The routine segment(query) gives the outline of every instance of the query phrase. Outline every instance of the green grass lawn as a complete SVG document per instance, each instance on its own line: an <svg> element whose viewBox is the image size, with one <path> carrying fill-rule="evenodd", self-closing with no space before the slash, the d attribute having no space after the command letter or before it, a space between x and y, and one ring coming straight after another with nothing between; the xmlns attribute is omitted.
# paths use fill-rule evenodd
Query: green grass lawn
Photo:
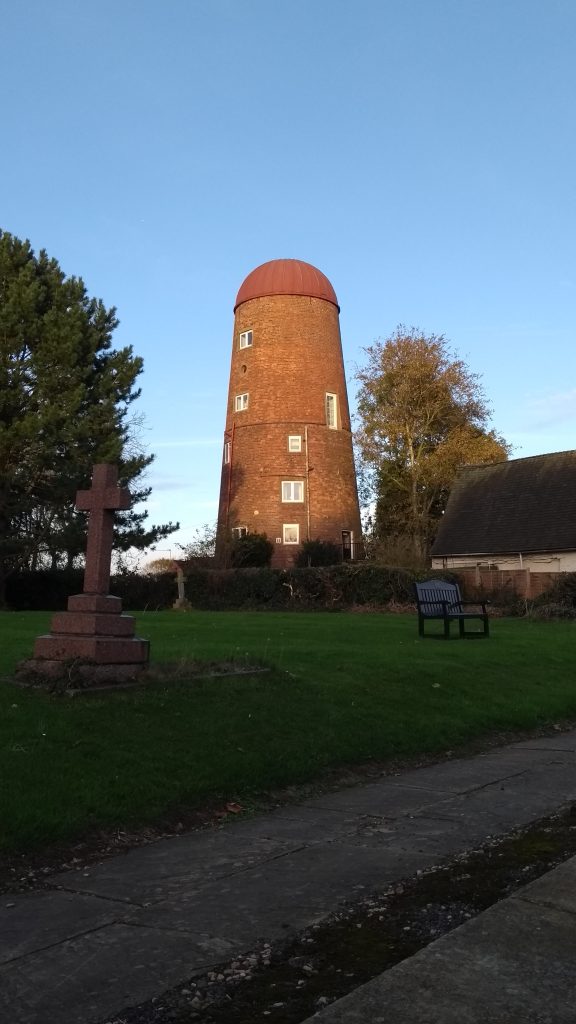
<svg viewBox="0 0 576 1024"><path fill-rule="evenodd" d="M316 778L325 768L443 751L494 731L527 729L576 717L574 658L576 623L494 619L490 640L462 641L418 640L415 615L292 613L158 613L138 614L138 633L151 639L153 661L214 660L248 656L274 666L271 673L208 679L69 698L18 688L5 679L0 688L0 850L13 851L80 836L95 827L134 826L159 819L162 813L183 805L193 807L214 799L245 800L257 791ZM0 613L0 676L9 677L17 661L31 654L34 636L49 629L49 613Z"/></svg>

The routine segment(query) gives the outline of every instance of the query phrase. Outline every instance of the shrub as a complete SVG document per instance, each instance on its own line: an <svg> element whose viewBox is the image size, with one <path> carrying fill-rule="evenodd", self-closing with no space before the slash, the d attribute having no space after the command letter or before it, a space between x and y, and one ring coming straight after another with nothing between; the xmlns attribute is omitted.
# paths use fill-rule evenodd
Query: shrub
<svg viewBox="0 0 576 1024"><path fill-rule="evenodd" d="M267 568L216 570L193 569L186 574L186 597L194 608L208 610L260 609L335 610L359 606L379 608L386 606L410 606L413 602L413 581L435 576L455 580L452 573L430 571L417 573L407 570L367 564L345 564L285 570Z"/></svg>
<svg viewBox="0 0 576 1024"><path fill-rule="evenodd" d="M66 610L68 596L82 592L84 569L25 571L9 577L7 584L7 604L10 609L21 611L35 610L54 611ZM141 610L156 610L171 607L177 596L175 573L165 573L142 575L135 573L121 573L111 578L110 593L122 598L124 609Z"/></svg>
<svg viewBox="0 0 576 1024"><path fill-rule="evenodd" d="M541 594L532 601L530 611L530 617L537 619L576 619L576 573L563 573L558 576L549 589Z"/></svg>
<svg viewBox="0 0 576 1024"><path fill-rule="evenodd" d="M576 573L562 573L558 577L548 591L539 596L535 601L535 605L544 605L549 604L572 608L576 608Z"/></svg>
<svg viewBox="0 0 576 1024"><path fill-rule="evenodd" d="M9 576L6 583L6 602L9 609L21 611L58 611L66 609L68 596L82 591L84 572L80 569L59 569L53 570L22 571Z"/></svg>
<svg viewBox="0 0 576 1024"><path fill-rule="evenodd" d="M576 607L574 607L556 602L550 602L543 604L534 604L530 613L530 618L541 620L561 619L576 620Z"/></svg>
<svg viewBox="0 0 576 1024"><path fill-rule="evenodd" d="M143 575L136 573L122 573L111 577L110 593L120 597L122 601L123 608L137 611L160 610L172 607L177 597L177 588L175 572L163 572L152 574Z"/></svg>
<svg viewBox="0 0 576 1024"><path fill-rule="evenodd" d="M342 556L341 549L335 544L331 542L318 539L304 541L299 551L294 564L298 567L307 567L330 566L340 563Z"/></svg>
<svg viewBox="0 0 576 1024"><path fill-rule="evenodd" d="M230 550L230 560L233 568L263 567L270 564L273 551L273 544L268 539L266 534L254 533L248 533L243 536L234 538Z"/></svg>

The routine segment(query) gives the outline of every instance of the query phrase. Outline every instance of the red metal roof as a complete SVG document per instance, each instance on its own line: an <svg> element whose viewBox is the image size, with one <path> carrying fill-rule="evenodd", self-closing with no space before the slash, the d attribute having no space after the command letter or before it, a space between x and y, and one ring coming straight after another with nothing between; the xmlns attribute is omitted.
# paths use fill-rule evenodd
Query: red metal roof
<svg viewBox="0 0 576 1024"><path fill-rule="evenodd" d="M254 269L246 278L240 288L235 302L234 311L242 303L250 299L274 295L301 295L319 298L332 303L339 309L336 294L328 278L314 266L296 259L279 259L267 262Z"/></svg>

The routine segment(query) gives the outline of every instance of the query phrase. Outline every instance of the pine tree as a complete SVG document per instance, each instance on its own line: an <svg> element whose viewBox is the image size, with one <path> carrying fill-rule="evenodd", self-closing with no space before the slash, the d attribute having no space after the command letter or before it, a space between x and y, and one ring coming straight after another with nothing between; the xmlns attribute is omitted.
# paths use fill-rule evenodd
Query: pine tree
<svg viewBox="0 0 576 1024"><path fill-rule="evenodd" d="M139 449L130 407L141 393L135 385L144 365L130 347L112 349L112 335L118 324L115 308L106 309L100 300L89 297L81 278L66 278L55 259L50 259L43 249L36 257L29 243L0 230L0 604L6 575L16 568L69 562L85 548L85 515L73 511L76 490L89 486L93 462L117 462L122 484L130 487L135 501L144 501L150 492L139 480L154 458ZM172 523L145 528L146 513L129 512L118 516L116 540L118 548L143 547L162 539L178 527Z"/></svg>

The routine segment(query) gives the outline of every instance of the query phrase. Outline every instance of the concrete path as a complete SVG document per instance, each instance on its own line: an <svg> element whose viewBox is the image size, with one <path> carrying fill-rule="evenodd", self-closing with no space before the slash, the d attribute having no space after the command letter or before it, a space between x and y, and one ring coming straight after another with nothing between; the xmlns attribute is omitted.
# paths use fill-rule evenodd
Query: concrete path
<svg viewBox="0 0 576 1024"><path fill-rule="evenodd" d="M310 1018L303 1024L573 1024L576 1019L576 857L567 862L408 959Z"/></svg>
<svg viewBox="0 0 576 1024"><path fill-rule="evenodd" d="M0 1019L16 1024L95 1024L265 941L286 938L332 913L343 902L382 888L454 854L537 819L576 799L576 731L493 749L487 754L410 771L370 784L330 793L256 819L240 821L215 831L194 833L158 842L87 868L50 878L50 889L24 895L0 897ZM576 928L570 942L576 959Z"/></svg>

